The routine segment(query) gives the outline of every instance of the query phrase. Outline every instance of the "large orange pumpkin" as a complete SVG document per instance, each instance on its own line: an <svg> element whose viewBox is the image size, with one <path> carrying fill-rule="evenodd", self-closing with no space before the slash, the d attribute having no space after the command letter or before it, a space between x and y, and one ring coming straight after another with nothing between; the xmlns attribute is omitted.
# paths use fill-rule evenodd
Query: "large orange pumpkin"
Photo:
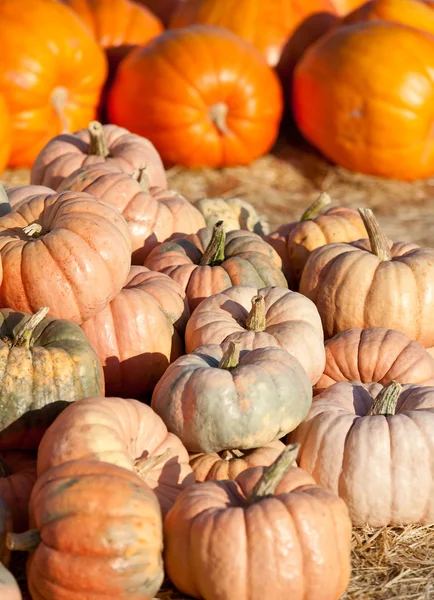
<svg viewBox="0 0 434 600"><path fill-rule="evenodd" d="M434 109L434 71L430 68L434 61L434 37L422 31L396 24L380 21L359 23L338 28L332 33L322 38L308 50L299 63L295 72L293 94L293 105L296 121L305 137L331 160L351 170L387 177L408 180L432 176L434 172L434 140L433 131Z"/></svg>
<svg viewBox="0 0 434 600"><path fill-rule="evenodd" d="M434 34L434 12L432 3L421 0L370 0L345 17L343 24L349 24L356 23L360 21L387 21L412 27Z"/></svg>
<svg viewBox="0 0 434 600"><path fill-rule="evenodd" d="M10 167L31 166L39 151L53 136L65 132L72 132L85 126L95 115L107 69L105 55L86 27L72 11L55 0L22 0L17 4L16 0L0 0L0 35L1 41L0 91L4 95L10 111L13 131Z"/></svg>
<svg viewBox="0 0 434 600"><path fill-rule="evenodd" d="M250 42L263 54L270 65L275 66L279 61L283 47L288 39L295 30L306 18L315 13L324 12L335 12L331 0L255 0L236 0L185 0L174 14L169 26L178 28L200 23L225 27Z"/></svg>
<svg viewBox="0 0 434 600"><path fill-rule="evenodd" d="M360 6L364 4L366 0L332 0L333 6L334 4L335 9L339 15L345 15L356 9Z"/></svg>
<svg viewBox="0 0 434 600"><path fill-rule="evenodd" d="M6 104L4 97L0 93L0 174L7 165L9 159L11 143L11 137L10 116Z"/></svg>
<svg viewBox="0 0 434 600"><path fill-rule="evenodd" d="M248 163L269 150L276 138L282 112L282 91L277 77L260 55L251 45L223 28L199 25L167 32L152 41L145 47L134 50L121 64L109 96L108 112L111 121L149 138L154 144L166 163L177 163L188 167L203 166L217 167Z"/></svg>

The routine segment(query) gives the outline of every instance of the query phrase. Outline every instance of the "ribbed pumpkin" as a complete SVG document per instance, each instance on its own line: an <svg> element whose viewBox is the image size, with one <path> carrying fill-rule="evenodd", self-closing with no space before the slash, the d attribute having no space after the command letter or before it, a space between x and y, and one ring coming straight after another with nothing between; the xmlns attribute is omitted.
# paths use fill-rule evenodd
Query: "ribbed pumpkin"
<svg viewBox="0 0 434 600"><path fill-rule="evenodd" d="M167 187L167 180L160 156L150 141L137 135L131 133L126 129L112 125L102 125L97 121L92 121L87 128L70 135L63 135L53 138L40 152L33 165L31 173L31 183L48 186L56 190L61 185L63 180L81 167L98 164L117 165L123 172L131 174L139 169L145 169L150 186Z"/></svg>
<svg viewBox="0 0 434 600"><path fill-rule="evenodd" d="M41 149L53 136L74 131L83 127L95 117L101 91L107 72L106 60L103 52L86 27L74 13L59 2L52 0L21 0L18 6L16 0L1 0L0 5L0 35L2 42L2 55L0 71L0 93L4 95L11 116L12 132L12 145L9 163L12 167L30 167Z"/></svg>
<svg viewBox="0 0 434 600"><path fill-rule="evenodd" d="M387 21L411 27L434 34L434 12L432 2L425 2L422 0L370 0L346 16L343 22L345 24L350 24L357 23L361 21Z"/></svg>
<svg viewBox="0 0 434 600"><path fill-rule="evenodd" d="M254 3L250 0L239 0L235 3L231 0L184 0L180 5L170 21L170 26L174 28L185 27L194 24L216 25L224 27L250 42L263 54L269 64L274 67L279 61L283 47L288 39L302 22L312 14L322 12L335 12L331 0L310 0L306 1L292 0L258 0Z"/></svg>
<svg viewBox="0 0 434 600"><path fill-rule="evenodd" d="M283 108L282 91L277 77L261 56L251 45L229 31L218 27L196 25L183 29L168 31L141 48L134 50L121 63L109 95L108 112L110 121L149 138L155 145L165 163L194 167L202 166L217 167L248 164L269 150L276 140Z"/></svg>
<svg viewBox="0 0 434 600"><path fill-rule="evenodd" d="M168 432L166 426L157 414L147 405L137 401L117 398L96 398L84 398L65 409L47 431L43 438L39 447L37 467L38 477L52 468L72 460L83 459L94 459L123 467L138 474L155 492L159 500L164 515L183 489L194 483L194 476L189 465L189 456L184 446L176 436Z"/></svg>
<svg viewBox="0 0 434 600"><path fill-rule="evenodd" d="M131 268L127 282L121 292L100 312L81 326L103 365L106 389L106 394L137 398L151 393L170 363L184 353L183 337L186 323L190 313L184 294L178 284L164 274L152 272L144 267L135 266Z"/></svg>
<svg viewBox="0 0 434 600"><path fill-rule="evenodd" d="M4 97L0 93L0 173L4 170L8 163L10 154L11 142L11 137L10 116L6 104Z"/></svg>
<svg viewBox="0 0 434 600"><path fill-rule="evenodd" d="M69 190L88 193L115 205L126 219L130 233L133 250L132 260L133 264L142 264L150 251L159 243L163 242L173 234L177 233L192 234L205 225L204 219L196 208L187 200L177 192L160 187L150 186L146 168L138 170L130 175L122 171L122 168L112 164L95 164L79 169L64 180L59 187L59 191Z"/></svg>
<svg viewBox="0 0 434 600"><path fill-rule="evenodd" d="M10 509L0 495L0 598L3 600L22 600L20 589L14 577L7 568L9 564L10 554L6 544L6 536L13 531L13 523Z"/></svg>
<svg viewBox="0 0 434 600"><path fill-rule="evenodd" d="M13 528L15 532L21 532L28 528L28 517L29 501L31 492L36 480L36 458L33 454L19 451L2 451L0 454L0 497L4 500L11 510L13 522Z"/></svg>
<svg viewBox="0 0 434 600"><path fill-rule="evenodd" d="M4 308L0 313L0 366L1 370L0 393L0 449L36 449L42 434L55 416L67 402L71 402L90 395L101 394L105 391L101 364L81 329L72 322L50 318L44 318L47 309L43 309L33 316L13 312Z"/></svg>
<svg viewBox="0 0 434 600"><path fill-rule="evenodd" d="M193 204L199 210L204 217L207 227L213 227L218 221L223 220L226 231L242 229L261 235L266 235L269 231L269 226L262 216L259 215L253 205L245 200L235 197L230 198L204 198L200 199Z"/></svg>
<svg viewBox="0 0 434 600"><path fill-rule="evenodd" d="M145 261L147 268L167 274L176 281L186 293L191 310L194 310L203 299L220 292L234 285L246 285L259 287L274 286L287 287L287 282L282 272L280 258L270 245L265 242L256 234L242 230L234 230L226 234L223 221L218 221L214 227L201 229L197 234L184 237L172 236L171 240L154 248Z"/></svg>

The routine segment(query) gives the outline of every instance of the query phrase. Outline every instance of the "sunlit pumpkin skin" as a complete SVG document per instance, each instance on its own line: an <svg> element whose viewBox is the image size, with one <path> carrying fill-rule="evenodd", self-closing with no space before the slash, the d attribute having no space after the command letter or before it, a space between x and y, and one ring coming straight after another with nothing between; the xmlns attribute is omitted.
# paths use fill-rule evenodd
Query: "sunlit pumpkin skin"
<svg viewBox="0 0 434 600"><path fill-rule="evenodd" d="M434 12L432 2L425 2L422 0L370 0L345 17L342 24L350 24L357 23L361 21L386 21L416 28L434 35Z"/></svg>
<svg viewBox="0 0 434 600"><path fill-rule="evenodd" d="M187 296L191 310L195 309L202 300L236 285L247 285L259 288L270 286L287 287L287 282L281 270L281 261L274 249L256 234L242 230L236 230L224 233L224 223L218 222L214 228L203 228L195 234L184 237L174 236L169 241L154 248L145 261L145 265L152 270L167 274L179 284Z"/></svg>
<svg viewBox="0 0 434 600"><path fill-rule="evenodd" d="M51 138L61 133L71 132L86 126L95 116L100 94L107 72L106 57L86 27L74 13L59 2L51 0L21 0L18 15L16 0L3 0L0 4L0 34L2 41L2 67L0 71L0 93L4 95L11 116L12 132L12 144L9 165L13 167L31 167L38 153Z"/></svg>
<svg viewBox="0 0 434 600"><path fill-rule="evenodd" d="M185 340L187 353L207 344L222 344L225 351L231 341L239 341L242 349L253 350L253 349L279 346L297 358L306 371L312 384L317 382L324 370L325 358L321 320L313 303L300 294L281 287L270 287L259 289L249 286L235 286L204 300L196 309L187 324ZM257 308L263 313L260 317L263 326L255 329L253 324L248 325L249 319ZM252 306L252 298L262 297L265 305L262 309L260 301Z"/></svg>
<svg viewBox="0 0 434 600"><path fill-rule="evenodd" d="M235 346L229 347L227 354L219 345L209 345L198 348L192 353L178 359L170 366L156 386L152 398L151 407L159 414L170 431L179 437L189 452L219 452L224 450L256 448L279 439L292 430L305 418L310 408L312 397L311 383L300 362L281 348L261 348L235 356Z"/></svg>
<svg viewBox="0 0 434 600"><path fill-rule="evenodd" d="M50 469L71 460L82 459L94 459L110 463L138 473L155 492L159 500L164 515L183 489L194 483L194 478L186 449L178 438L169 432L160 417L147 405L135 400L115 398L98 398L94 397L81 400L65 409L47 431L40 444L37 465L38 477Z"/></svg>
<svg viewBox="0 0 434 600"><path fill-rule="evenodd" d="M406 385L399 397L394 414L366 415L382 386L376 383L363 385L357 382L340 382L328 388L315 398L307 419L290 436L291 441L302 444L297 463L304 469L311 473L317 483L340 495L348 505L354 525L368 524L375 527L390 525L423 524L432 523L434 519L434 501L432 490L434 475L433 469L434 387ZM413 494L414 486L418 488L418 494Z"/></svg>
<svg viewBox="0 0 434 600"><path fill-rule="evenodd" d="M7 568L9 564L10 556L10 552L6 546L6 534L13 532L13 525L12 514L10 508L0 495L0 598L3 600L22 600L21 592L15 579Z"/></svg>
<svg viewBox="0 0 434 600"><path fill-rule="evenodd" d="M178 589L192 597L210 600L270 600L277 598L290 598L294 600L338 600L348 585L350 568L351 524L346 506L338 497L319 487L305 471L292 467L273 493L247 506L246 500L264 472L264 468L257 467L243 471L235 481L208 481L183 492L169 513L164 523L166 572Z"/></svg>
<svg viewBox="0 0 434 600"><path fill-rule="evenodd" d="M4 309L0 313L0 366L1 370L0 393L0 448L5 450L24 449L36 449L41 438L41 433L47 428L56 412L56 407L83 397L104 393L104 382L101 364L83 332L77 325L69 321L50 318L44 318L30 330L28 338L20 339L18 328L26 325L30 320L30 316ZM53 404L53 411L48 409Z"/></svg>
<svg viewBox="0 0 434 600"><path fill-rule="evenodd" d="M42 306L50 306L50 315L80 323L97 313L122 289L129 272L131 252L131 243L127 224L116 208L87 194L67 192L58 195L53 192L29 197L27 202L20 204L16 210L0 218L0 258L3 275L0 287L0 306L24 312L34 313Z"/></svg>
<svg viewBox="0 0 434 600"><path fill-rule="evenodd" d="M113 125L101 125L97 122L91 122L88 127L71 135L63 135L53 138L40 152L32 168L31 175L31 183L50 187L57 190L64 179L80 168L101 163L120 167L123 172L131 174L138 169L145 169L150 186L168 187L163 165L157 151L149 140L133 134L124 128Z"/></svg>
<svg viewBox="0 0 434 600"><path fill-rule="evenodd" d="M363 5L367 0L332 0L333 6L334 4L335 9L339 15L346 15L352 11Z"/></svg>
<svg viewBox="0 0 434 600"><path fill-rule="evenodd" d="M223 28L198 25L167 32L129 54L119 67L108 101L108 112L110 121L147 137L152 141L166 164L178 164L188 167L208 166L217 167L247 164L268 151L276 140L283 107L281 86L275 74L251 45Z"/></svg>
<svg viewBox="0 0 434 600"><path fill-rule="evenodd" d="M10 508L12 515L14 533L22 532L28 528L28 512L30 495L36 480L36 458L33 454L19 451L2 451L0 454L0 496Z"/></svg>
<svg viewBox="0 0 434 600"><path fill-rule="evenodd" d="M171 362L184 353L183 336L187 319L190 314L185 296L178 284L164 274L152 272L144 267L135 266L131 268L126 284L120 293L100 312L81 326L103 364L106 390L108 396L118 395L124 397L141 397L152 392L156 384Z"/></svg>
<svg viewBox="0 0 434 600"><path fill-rule="evenodd" d="M118 208L126 220L129 228L133 250L132 263L142 265L148 254L157 244L166 241L173 233L194 233L205 225L204 219L197 209L186 199L175 191L159 187L150 187L146 169L130 175L115 165L99 164L81 168L65 179L59 187L59 191L69 190L89 193L114 205Z"/></svg>
<svg viewBox="0 0 434 600"><path fill-rule="evenodd" d="M254 45L264 56L270 66L274 67L278 63L284 46L287 40L302 22L312 14L319 12L335 12L331 0L311 0L307 1L293 0L281 0L270 2L266 0L261 0L254 2L250 0L239 0L234 4L233 0L183 0L169 23L172 28L186 27L193 24L215 25L227 28Z"/></svg>
<svg viewBox="0 0 434 600"><path fill-rule="evenodd" d="M223 220L226 231L237 230L241 229L253 232L261 236L269 234L269 226L262 216L259 215L253 205L245 200L236 198L204 198L200 199L193 204L199 210L204 217L207 227L213 227L218 221Z"/></svg>
<svg viewBox="0 0 434 600"><path fill-rule="evenodd" d="M434 386L434 359L419 343L412 340L405 334L397 331L378 327L364 329L353 328L342 332L327 341L325 345L326 355L326 365L322 376L314 388L317 393L339 381L359 381L363 383L377 382L384 386L394 380L404 384L409 383Z"/></svg>
<svg viewBox="0 0 434 600"><path fill-rule="evenodd" d="M260 466L268 466L272 464L285 448L284 444L280 441L275 441L258 448L241 451L240 450L224 451L220 453L199 453L190 455L190 465L192 468L195 476L196 482L201 483L205 481L212 480L220 481L229 479L234 480L240 473L249 468Z"/></svg>
<svg viewBox="0 0 434 600"><path fill-rule="evenodd" d="M17 582L11 572L0 562L0 597L4 600L22 600L22 596Z"/></svg>
<svg viewBox="0 0 434 600"><path fill-rule="evenodd" d="M297 66L294 79L293 108L296 121L303 135L329 159L350 170L391 178L410 180L432 176L434 172L434 141L432 136L434 75L427 66L434 62L434 37L416 29L382 21L374 22L363 22L337 28L334 32L323 37L307 51Z"/></svg>
<svg viewBox="0 0 434 600"><path fill-rule="evenodd" d="M8 201L12 209L16 211L19 206L28 202L30 198L35 196L44 194L46 195L55 194L54 190L46 186L38 185L27 185L23 186L15 187L11 188L7 188L6 193Z"/></svg>
<svg viewBox="0 0 434 600"><path fill-rule="evenodd" d="M73 600L80 598L91 600L151 600L161 585L164 575L162 558L163 538L161 514L157 499L149 487L134 474L122 468L102 462L81 460L69 462L51 470L39 477L32 494L30 505L31 526L39 531L41 541L35 551L30 555L27 568L29 590L33 600Z"/></svg>
<svg viewBox="0 0 434 600"><path fill-rule="evenodd" d="M10 116L6 104L4 97L0 93L0 173L5 169L8 163L10 154L11 144L11 135Z"/></svg>

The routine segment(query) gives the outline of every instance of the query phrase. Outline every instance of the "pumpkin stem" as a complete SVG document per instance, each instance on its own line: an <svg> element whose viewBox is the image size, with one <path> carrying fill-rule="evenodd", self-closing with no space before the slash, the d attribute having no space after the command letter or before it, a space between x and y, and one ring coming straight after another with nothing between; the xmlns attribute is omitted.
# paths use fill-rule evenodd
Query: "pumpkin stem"
<svg viewBox="0 0 434 600"><path fill-rule="evenodd" d="M42 307L39 311L26 320L21 321L13 330L13 338L12 347L21 347L30 348L31 338L35 329L42 321L46 316L49 311L49 307Z"/></svg>
<svg viewBox="0 0 434 600"><path fill-rule="evenodd" d="M34 529L21 533L20 534L7 532L6 536L6 546L9 550L18 551L24 551L31 552L35 550L40 545L41 539L39 530Z"/></svg>
<svg viewBox="0 0 434 600"><path fill-rule="evenodd" d="M244 454L243 452L237 449L227 450L229 449L225 450L221 451L223 452L218 453L220 457L222 460L226 460L228 461L235 458L241 458L245 455Z"/></svg>
<svg viewBox="0 0 434 600"><path fill-rule="evenodd" d="M367 416L382 415L394 415L396 412L396 407L399 396L402 390L402 385L393 379L389 384L382 389L372 404L370 410L366 413Z"/></svg>
<svg viewBox="0 0 434 600"><path fill-rule="evenodd" d="M265 497L273 495L277 487L284 477L296 459L299 451L300 445L298 444L289 444L286 448L272 464L268 467L266 469L261 477L245 500L245 505L248 506L264 498Z"/></svg>
<svg viewBox="0 0 434 600"><path fill-rule="evenodd" d="M145 167L135 170L132 175L133 179L134 179L139 183L140 187L143 192L148 193L150 189L149 180L149 179L147 175L147 168L145 165Z"/></svg>
<svg viewBox="0 0 434 600"><path fill-rule="evenodd" d="M43 231L42 227L43 226L38 223L34 222L23 228L22 231L28 236L32 238L37 239L41 237L46 233L44 232Z"/></svg>
<svg viewBox="0 0 434 600"><path fill-rule="evenodd" d="M251 331L258 332L264 331L266 327L265 304L265 299L261 295L257 295L252 298L252 307L247 319L246 324L247 329Z"/></svg>
<svg viewBox="0 0 434 600"><path fill-rule="evenodd" d="M331 203L331 198L326 192L322 192L314 203L309 206L300 218L300 222L304 222L315 218L323 212L325 207Z"/></svg>
<svg viewBox="0 0 434 600"><path fill-rule="evenodd" d="M68 101L68 97L69 93L67 88L62 86L57 86L53 91L51 95L51 104L55 113L60 123L62 129L60 133L70 133L70 122L65 113L65 108Z"/></svg>
<svg viewBox="0 0 434 600"><path fill-rule="evenodd" d="M89 135L90 133L89 155L93 155L100 156L104 158L108 157L110 153L104 136L104 132L103 127L101 123L97 121L93 121L89 123L88 127Z"/></svg>
<svg viewBox="0 0 434 600"><path fill-rule="evenodd" d="M223 225L224 225L223 221L219 221L214 225L211 239L200 260L199 265L203 266L207 265L214 266L221 264L225 259L224 252L225 248L226 236Z"/></svg>
<svg viewBox="0 0 434 600"><path fill-rule="evenodd" d="M0 217L4 216L9 213L13 212L12 208L9 201L6 191L3 185L0 184Z"/></svg>
<svg viewBox="0 0 434 600"><path fill-rule="evenodd" d="M222 358L219 363L219 368L228 370L237 367L239 362L240 355L241 343L237 341L231 341L227 349L224 353Z"/></svg>
<svg viewBox="0 0 434 600"><path fill-rule="evenodd" d="M13 474L13 472L4 460L0 458L0 478L4 477L8 477Z"/></svg>
<svg viewBox="0 0 434 600"><path fill-rule="evenodd" d="M140 477L144 478L153 468L166 461L172 452L172 448L167 448L161 455L155 456L149 456L145 458L139 459L136 460L134 467Z"/></svg>
<svg viewBox="0 0 434 600"><path fill-rule="evenodd" d="M211 106L208 111L209 118L218 131L222 135L230 135L231 133L227 125L226 118L227 120L228 110L229 110L227 104L220 102Z"/></svg>
<svg viewBox="0 0 434 600"><path fill-rule="evenodd" d="M374 215L371 209L363 208L359 208L358 211L362 219L368 234L372 253L378 257L380 261L387 261L391 260L391 253L389 248L388 241L386 237L380 228L379 224Z"/></svg>

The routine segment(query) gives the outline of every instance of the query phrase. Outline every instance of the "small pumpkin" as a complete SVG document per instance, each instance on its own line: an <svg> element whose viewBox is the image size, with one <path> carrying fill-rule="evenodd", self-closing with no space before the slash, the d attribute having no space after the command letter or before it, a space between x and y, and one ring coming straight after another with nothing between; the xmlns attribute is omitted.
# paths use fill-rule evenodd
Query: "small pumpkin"
<svg viewBox="0 0 434 600"><path fill-rule="evenodd" d="M232 0L184 0L175 12L170 22L172 28L186 27L193 24L215 25L225 27L251 43L263 54L269 65L273 67L278 64L285 43L307 17L315 13L334 12L334 8L331 0L310 0L306 2L299 2L295 0L279 0L271 3L266 0L260 0L254 4L249 0L238 0L235 6Z"/></svg>
<svg viewBox="0 0 434 600"><path fill-rule="evenodd" d="M102 125L97 121L91 121L88 127L70 135L62 135L52 138L41 151L33 164L31 172L31 183L50 187L56 190L61 185L63 180L83 166L106 164L111 166L116 164L123 172L131 174L140 169L145 169L150 186L167 187L166 175L160 157L152 143L148 140L132 133L125 129L114 125Z"/></svg>
<svg viewBox="0 0 434 600"><path fill-rule="evenodd" d="M325 342L326 358L326 363L323 375L314 387L317 393L339 381L359 381L363 383L377 382L385 386L393 380L403 383L411 383L421 385L434 385L434 359L419 343L412 340L406 335L398 331L377 327L364 329L354 328L341 332Z"/></svg>
<svg viewBox="0 0 434 600"><path fill-rule="evenodd" d="M245 353L240 358L240 342L231 342L225 353L219 345L203 346L175 361L168 369L156 386L152 398L151 406L163 420L169 430L179 437L189 452L220 452L224 450L256 448L279 439L292 430L307 416L312 399L312 391L309 378L298 360L280 348L261 348Z"/></svg>
<svg viewBox="0 0 434 600"><path fill-rule="evenodd" d="M385 21L363 22L337 28L310 47L296 67L293 86L293 109L296 122L303 135L330 160L350 170L385 177L409 181L434 175L434 141L432 136L434 80L430 66L434 61L434 37L422 31Z"/></svg>
<svg viewBox="0 0 434 600"><path fill-rule="evenodd" d="M168 241L155 247L145 261L145 265L152 270L167 274L179 284L186 294L191 310L194 310L203 299L220 292L234 285L248 285L260 287L269 286L287 287L287 282L280 268L281 262L279 257L272 247L255 234L242 230L231 231L226 235L223 221L218 221L213 229L207 228L201 229L195 234L184 237L175 235Z"/></svg>
<svg viewBox="0 0 434 600"><path fill-rule="evenodd" d="M120 291L128 276L131 254L131 242L126 222L116 208L87 194L79 194L67 192L61 194L45 193L32 196L31 192L26 202L21 202L15 211L0 218L0 306L24 312L36 312L41 306L48 305L52 316L69 319L79 324L97 313Z"/></svg>
<svg viewBox="0 0 434 600"><path fill-rule="evenodd" d="M9 113L4 97L0 93L0 173L5 169L8 163L10 154L11 142L11 136L10 117Z"/></svg>
<svg viewBox="0 0 434 600"><path fill-rule="evenodd" d="M270 234L265 239L277 252L282 260L283 270L291 287L298 287L303 269L311 252L317 248L330 243L349 242L368 237L366 229L358 212L354 209L343 207L334 207L329 209L322 215L324 209L331 201L330 197L324 191L319 197L303 214L298 222L282 225L277 231Z"/></svg>
<svg viewBox="0 0 434 600"><path fill-rule="evenodd" d="M251 45L223 28L199 25L166 32L146 45L131 52L120 65L108 98L108 114L111 121L149 138L155 145L165 163L194 167L202 166L219 167L249 163L268 151L275 142L283 109L282 91L277 77Z"/></svg>
<svg viewBox="0 0 434 600"><path fill-rule="evenodd" d="M324 370L325 360L322 325L318 312L312 302L300 294L281 287L270 287L259 289L249 286L235 286L200 302L187 324L185 340L187 353L207 344L221 344L225 351L231 341L239 341L242 349L253 349L279 346L297 358L306 371L312 384L317 382Z"/></svg>
<svg viewBox="0 0 434 600"><path fill-rule="evenodd" d="M0 36L2 40L2 67L0 71L0 94L4 95L10 114L12 131L9 167L31 167L38 153L53 136L82 128L95 117L101 90L107 74L107 66L104 54L86 27L77 16L60 2L43 0L21 0L18 8L16 0L2 0L0 4Z"/></svg>
<svg viewBox="0 0 434 600"><path fill-rule="evenodd" d="M9 564L10 556L10 552L7 546L7 537L13 530L13 522L10 508L0 494L0 598L3 600L22 600L21 592L17 583L11 572L7 568Z"/></svg>
<svg viewBox="0 0 434 600"><path fill-rule="evenodd" d="M71 190L77 192L85 192L115 205L126 219L130 233L133 251L132 260L134 264L142 264L151 250L159 243L163 242L174 233L194 233L205 225L205 221L199 212L192 204L177 192L160 187L150 186L146 168L138 170L129 175L116 165L102 164L94 164L77 170L64 180L59 187L59 191Z"/></svg>
<svg viewBox="0 0 434 600"><path fill-rule="evenodd" d="M416 28L434 35L434 14L432 2L425 2L422 0L370 0L346 16L342 23L349 24L357 23L361 21L386 21Z"/></svg>
<svg viewBox="0 0 434 600"><path fill-rule="evenodd" d="M17 313L7 309L0 310L0 361L1 371L0 394L0 448L8 450L13 449L36 449L43 433L53 418L65 404L86 396L104 393L104 384L101 364L86 337L77 325L68 321L45 317L49 308L45 307L32 316Z"/></svg>
<svg viewBox="0 0 434 600"><path fill-rule="evenodd" d="M305 471L290 467L296 455L297 447L289 446L269 468L258 467L245 470L233 481L209 481L193 486L182 493L169 513L164 523L165 545L165 563L167 574L179 590L193 597L211 600L272 600L276 598L290 598L294 600L338 600L348 586L350 570L351 523L344 502L317 485Z"/></svg>
<svg viewBox="0 0 434 600"><path fill-rule="evenodd" d="M248 468L260 466L270 466L282 452L285 448L284 444L280 441L273 441L259 448L243 451L236 449L228 450L218 453L199 453L190 455L190 465L192 468L195 476L196 482L200 483L210 480L215 480L219 481L231 479L232 480L236 479L239 474Z"/></svg>
<svg viewBox="0 0 434 600"><path fill-rule="evenodd" d="M228 199L220 198L204 198L199 200L194 203L195 208L199 210L205 219L206 226L212 228L218 221L223 220L226 231L236 230L240 229L250 231L262 236L269 233L269 226L262 216L259 216L255 208L248 202L240 198L233 197Z"/></svg>
<svg viewBox="0 0 434 600"><path fill-rule="evenodd" d="M147 405L135 400L94 397L83 399L67 407L58 417L46 432L39 446L37 466L38 477L53 468L71 460L94 459L122 467L136 473L155 491L164 515L183 489L194 483L194 476L190 467L188 453L179 439L168 431L160 417Z"/></svg>
<svg viewBox="0 0 434 600"><path fill-rule="evenodd" d="M80 597L89 600L151 600L158 591L164 576L162 556L163 541L161 511L154 493L135 474L114 465L102 462L81 460L72 461L50 470L37 479L30 501L30 519L32 530L20 535L8 535L8 546L15 550L27 550L31 552L27 566L28 587L33 600L73 600Z"/></svg>
<svg viewBox="0 0 434 600"><path fill-rule="evenodd" d="M150 394L170 363L184 353L183 337L187 320L190 314L185 296L178 284L164 274L152 272L144 267L136 266L131 268L129 276L123 289L104 309L81 326L103 365L106 391L107 396L118 395L122 397L140 397L146 394Z"/></svg>
<svg viewBox="0 0 434 600"><path fill-rule="evenodd" d="M290 436L291 441L302 444L298 464L313 476L317 483L340 495L348 505L353 523L359 525L383 526L432 523L434 519L433 476L434 388L414 385L403 386L393 381L384 388L376 383L362 385L358 382L340 382L331 386L315 398L307 418ZM418 490L417 494L412 493L416 485Z"/></svg>
<svg viewBox="0 0 434 600"><path fill-rule="evenodd" d="M434 344L434 323L431 317L434 310L434 250L403 243L389 244L370 209L360 209L370 239L346 244L330 244L316 249L310 256L303 271L299 291L314 302L321 316L326 338L351 328L383 327L400 331L427 347Z"/></svg>
<svg viewBox="0 0 434 600"><path fill-rule="evenodd" d="M36 480L36 458L32 453L19 451L2 451L0 454L0 498L10 507L13 521L13 528L15 532L21 532L28 528L28 511L30 495Z"/></svg>

